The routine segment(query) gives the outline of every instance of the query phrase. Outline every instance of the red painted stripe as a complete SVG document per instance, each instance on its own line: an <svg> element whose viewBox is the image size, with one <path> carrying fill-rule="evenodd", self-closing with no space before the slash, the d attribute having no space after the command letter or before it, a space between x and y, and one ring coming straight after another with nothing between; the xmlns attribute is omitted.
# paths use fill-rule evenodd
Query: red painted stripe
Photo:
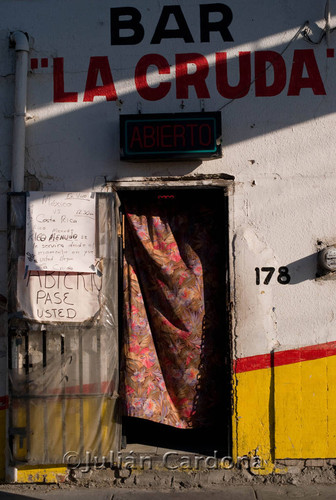
<svg viewBox="0 0 336 500"><path fill-rule="evenodd" d="M69 386L64 388L64 393L70 395L72 394L77 395L84 394L82 395L95 394L111 394L114 390L114 386L113 382L103 381L99 384L100 383L83 384L82 389L79 385L73 386ZM61 397L63 393L63 388L58 388L51 391L52 394L59 394Z"/></svg>
<svg viewBox="0 0 336 500"><path fill-rule="evenodd" d="M89 394L102 393L104 394L113 392L113 384L112 382L102 381L100 385L100 391L99 388L99 383L83 384L82 389L82 394ZM77 386L70 386L65 388L65 393L68 394L80 394L80 387L79 385Z"/></svg>
<svg viewBox="0 0 336 500"><path fill-rule="evenodd" d="M280 366L306 361L313 360L336 355L336 341L304 347L301 348L281 351L237 359L234 364L234 372L239 373L249 371Z"/></svg>
<svg viewBox="0 0 336 500"><path fill-rule="evenodd" d="M8 408L8 395L7 395L0 397L0 410L3 410Z"/></svg>
<svg viewBox="0 0 336 500"><path fill-rule="evenodd" d="M38 59L36 58L32 58L31 61L31 67L32 71L33 69L37 69L38 67Z"/></svg>
<svg viewBox="0 0 336 500"><path fill-rule="evenodd" d="M114 393L115 386L114 386L113 382L103 381L99 384L100 383L83 384L81 388L79 385L75 386L71 386L63 388L56 388L51 390L46 393L46 396L50 395L62 397L64 394L69 395L73 395L77 397L81 395L97 395L97 397L102 397L102 395L108 396ZM16 407L20 406L22 403L17 400L15 400L11 403ZM8 398L6 395L7 401L7 406L2 408L1 403L1 397L0 400L0 410L8 407ZM38 395L43 399L44 392Z"/></svg>

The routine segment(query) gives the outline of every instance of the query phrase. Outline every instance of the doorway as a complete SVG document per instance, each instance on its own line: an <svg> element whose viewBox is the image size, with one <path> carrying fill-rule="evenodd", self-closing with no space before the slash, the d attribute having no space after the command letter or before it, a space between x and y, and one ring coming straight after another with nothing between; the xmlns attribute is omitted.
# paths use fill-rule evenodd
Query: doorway
<svg viewBox="0 0 336 500"><path fill-rule="evenodd" d="M224 455L231 456L231 346L229 313L228 252L228 200L224 188L187 188L127 190L118 190L121 206L123 243L121 260L123 283L121 296L122 314L120 339L121 351L121 394L123 405L123 434L128 445L134 443L197 453L210 454L216 450Z"/></svg>

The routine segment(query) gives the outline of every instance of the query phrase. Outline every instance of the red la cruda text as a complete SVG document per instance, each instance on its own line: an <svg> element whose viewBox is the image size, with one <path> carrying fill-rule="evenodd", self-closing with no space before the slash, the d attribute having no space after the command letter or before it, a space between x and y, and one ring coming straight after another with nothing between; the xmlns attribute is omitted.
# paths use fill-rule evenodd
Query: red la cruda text
<svg viewBox="0 0 336 500"><path fill-rule="evenodd" d="M281 54L275 51L268 50L252 52L244 51L237 54L237 65L229 64L227 52L216 52L215 57L215 66L210 65L206 57L198 53L183 53L175 55L175 61L162 55L154 53L143 55L135 66L133 76L135 90L141 98L150 101L157 101L163 99L167 96L179 99L187 99L196 95L200 99L211 99L208 82L215 77L217 93L225 99L235 99L242 98L252 91L256 97L273 97L285 92L287 96L299 96L302 89L309 88L314 95L326 95L325 88L315 56L314 49L298 49L293 52L290 60L285 61ZM86 78L81 89L66 88L64 74L67 63L61 56L53 59L54 102L79 102L79 93L84 91L83 102L92 102L96 96L104 96L108 102L118 100L118 95L108 56L92 56L89 61ZM148 71L155 71L160 81L160 75L166 78L152 86L148 80ZM167 81L166 74L171 77Z"/></svg>

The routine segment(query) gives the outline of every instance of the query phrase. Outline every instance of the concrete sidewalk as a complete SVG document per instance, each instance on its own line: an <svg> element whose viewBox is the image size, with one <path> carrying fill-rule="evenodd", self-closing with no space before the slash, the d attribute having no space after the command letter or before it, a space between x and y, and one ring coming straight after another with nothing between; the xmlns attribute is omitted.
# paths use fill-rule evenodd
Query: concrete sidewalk
<svg viewBox="0 0 336 500"><path fill-rule="evenodd" d="M303 498L308 500L318 498L325 500L331 500L336 498L336 485L307 485L303 486L285 485L243 486L225 486L215 489L202 488L198 489L167 490L163 491L153 490L143 490L132 488L63 487L39 485L5 485L0 488L0 500L56 499L61 498L67 500L124 500L128 499L139 500L201 500L205 499L212 500L259 500L292 499Z"/></svg>

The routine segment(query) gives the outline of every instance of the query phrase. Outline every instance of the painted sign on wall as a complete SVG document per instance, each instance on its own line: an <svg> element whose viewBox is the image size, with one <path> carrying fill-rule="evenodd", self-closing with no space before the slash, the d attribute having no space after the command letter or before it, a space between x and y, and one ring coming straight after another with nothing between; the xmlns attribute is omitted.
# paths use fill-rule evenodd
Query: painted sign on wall
<svg viewBox="0 0 336 500"><path fill-rule="evenodd" d="M321 69L313 48L297 49L290 55L278 50L244 50L232 51L239 40L233 37L233 24L237 17L236 12L223 2L214 4L201 4L194 9L193 16L199 20L199 29L195 30L195 24L188 21L187 11L180 5L164 5L160 13L155 14L148 9L140 10L132 6L114 7L110 9L110 36L108 41L112 47L124 48L133 47L143 46L151 51L131 63L134 67L130 76L135 90L141 98L147 101L159 101L168 96L178 99L189 99L194 92L198 99L209 99L214 96L214 87L210 80L215 80L218 95L226 99L240 99L246 97L252 89L256 97L274 97L284 92L289 96L299 96L303 89L309 88L314 95L326 95L326 89L321 74ZM105 97L107 101L116 101L122 97L123 87L118 88L118 76L115 71L115 66L106 53L92 54L87 63L87 73L80 88L69 87L65 80L65 66L68 70L72 63L65 57L53 57L53 102L92 102L95 97ZM181 47L188 46L187 52L162 54L161 51L167 41L173 43L178 41ZM205 48L212 40L216 40L225 50L217 50L205 53L189 48L197 45ZM47 58L32 58L31 69L44 68L50 66ZM309 38L306 32L307 24L302 17L302 23L291 40L304 36ZM327 47L324 56L326 65L328 58L334 58L335 54L334 50ZM238 64L232 66L232 59L237 59Z"/></svg>

